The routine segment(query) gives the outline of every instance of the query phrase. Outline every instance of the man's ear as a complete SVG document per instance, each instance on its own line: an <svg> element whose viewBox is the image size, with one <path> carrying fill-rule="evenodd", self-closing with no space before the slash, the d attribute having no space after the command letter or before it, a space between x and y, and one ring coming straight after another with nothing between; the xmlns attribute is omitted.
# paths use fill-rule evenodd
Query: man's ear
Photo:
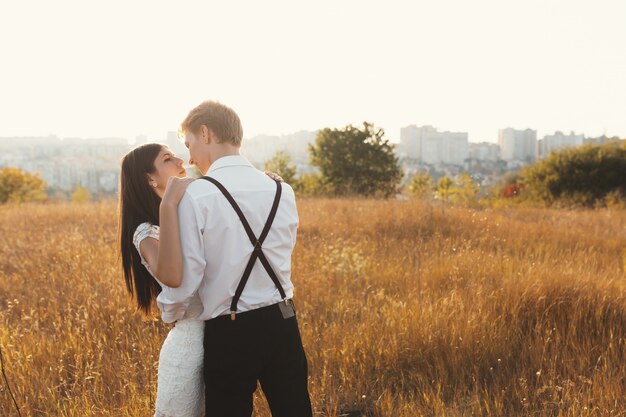
<svg viewBox="0 0 626 417"><path fill-rule="evenodd" d="M200 132L202 140L205 144L209 144L212 142L213 138L213 133L211 129L210 129L205 125L201 125L201 130Z"/></svg>

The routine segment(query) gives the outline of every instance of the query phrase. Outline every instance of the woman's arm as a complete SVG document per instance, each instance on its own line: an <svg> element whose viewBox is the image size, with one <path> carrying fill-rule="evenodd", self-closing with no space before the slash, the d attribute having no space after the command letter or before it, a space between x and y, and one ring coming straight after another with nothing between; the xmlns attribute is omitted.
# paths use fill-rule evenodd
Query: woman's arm
<svg viewBox="0 0 626 417"><path fill-rule="evenodd" d="M160 226L159 237L146 237L139 243L139 250L150 271L160 282L169 287L176 288L180 286L182 278L182 253L179 235L178 212L178 205L187 186L194 179L171 177L168 181L165 193L161 201L159 219Z"/></svg>
<svg viewBox="0 0 626 417"><path fill-rule="evenodd" d="M178 218L178 205L184 194L186 188L193 178L184 178L170 177L167 184L165 193L161 202L160 207L159 221L160 225L160 236L158 247L156 263L156 270L152 271L158 279L165 285L172 288L177 288L181 285L183 267Z"/></svg>

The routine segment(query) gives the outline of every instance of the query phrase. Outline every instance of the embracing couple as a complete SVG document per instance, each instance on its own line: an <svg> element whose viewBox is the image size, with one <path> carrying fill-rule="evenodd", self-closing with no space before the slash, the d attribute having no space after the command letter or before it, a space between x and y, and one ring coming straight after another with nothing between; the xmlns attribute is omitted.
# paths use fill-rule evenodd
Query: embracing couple
<svg viewBox="0 0 626 417"><path fill-rule="evenodd" d="M217 102L207 101L194 108L180 126L191 160L204 176L195 180L187 177L181 159L164 145L148 143L129 152L122 161L120 195L120 246L126 286L142 311L148 312L155 299L165 323L175 323L164 342L159 359L155 417L252 416L253 396L259 382L274 416L291 417L310 417L312 412L307 385L308 369L292 299L291 256L295 244L298 221L295 198L292 188L275 175L257 170L239 152L243 135L240 119L232 109Z"/></svg>

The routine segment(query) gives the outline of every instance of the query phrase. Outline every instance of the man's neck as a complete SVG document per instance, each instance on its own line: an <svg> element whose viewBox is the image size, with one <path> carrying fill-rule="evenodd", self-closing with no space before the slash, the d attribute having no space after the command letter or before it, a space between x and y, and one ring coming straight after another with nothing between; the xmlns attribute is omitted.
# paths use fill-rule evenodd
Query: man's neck
<svg viewBox="0 0 626 417"><path fill-rule="evenodd" d="M223 157L230 156L240 156L240 149L236 147L230 147L230 146L214 150L211 155L212 159L212 164L216 162L218 160Z"/></svg>

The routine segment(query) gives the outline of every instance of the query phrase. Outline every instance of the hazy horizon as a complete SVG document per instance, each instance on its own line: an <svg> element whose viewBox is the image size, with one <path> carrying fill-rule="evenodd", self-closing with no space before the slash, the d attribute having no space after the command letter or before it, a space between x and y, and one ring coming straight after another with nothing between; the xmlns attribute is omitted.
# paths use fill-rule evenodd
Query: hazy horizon
<svg viewBox="0 0 626 417"><path fill-rule="evenodd" d="M237 1L224 4L182 1L175 4L142 1L93 4L68 0L49 3L44 1L0 5L0 50L8 61L0 70L0 137L56 135L61 138L134 138L139 135L162 140L167 131L175 130L188 111L205 99L215 99L234 108L241 115L246 139L262 134L277 136L301 131L371 122L385 129L387 138L398 141L401 127L413 124L434 126L441 131L468 131L470 142L496 142L498 128L536 129L539 137L559 131L596 136L626 136L626 24L626 1L601 0L592 4L581 0L530 0L523 3L497 0L418 2L388 1L384 2L330 1L303 4L276 0L261 3Z"/></svg>
<svg viewBox="0 0 626 417"><path fill-rule="evenodd" d="M91 136L93 137L80 137L62 136L52 133L45 135L28 135L0 136L0 141L4 139L42 139L50 137L54 137L62 141L69 140L83 140L87 141L108 140L127 140L130 145L137 143L137 139L141 139L147 141L153 141L158 142L167 140L166 136L168 132L164 132L162 135L153 137L140 134L134 137L111 136L101 137ZM252 136L246 136L244 131L244 141L248 140L257 139L261 137L285 137L294 136L302 132L315 132L322 128L309 130L302 129L292 132L272 134L270 133L262 133ZM390 135L385 128L385 137L393 143L400 143L400 135ZM470 136L469 143L483 143L481 142L497 143L498 140L474 140ZM606 135L609 137L618 137L626 141L626 135ZM545 135L549 135L558 132L547 132L536 138L541 140ZM602 134L594 136L584 134L586 138L602 136ZM560 130L566 135L572 133L568 130ZM583 134L586 132L573 132L577 134ZM446 130L438 129L439 133ZM497 133L493 137L497 139ZM515 130L525 130L525 128ZM363 127L360 123L359 127Z"/></svg>

